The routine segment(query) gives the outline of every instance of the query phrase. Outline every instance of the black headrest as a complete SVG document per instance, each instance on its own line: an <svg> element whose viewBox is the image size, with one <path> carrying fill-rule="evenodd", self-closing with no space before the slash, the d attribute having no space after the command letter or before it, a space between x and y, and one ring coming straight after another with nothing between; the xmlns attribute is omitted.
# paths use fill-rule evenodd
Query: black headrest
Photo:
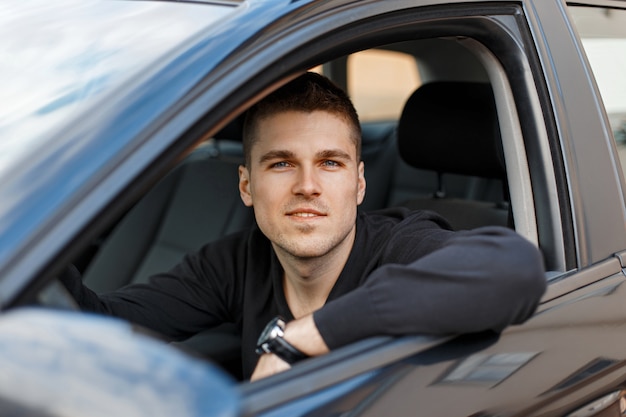
<svg viewBox="0 0 626 417"><path fill-rule="evenodd" d="M244 120L245 118L245 113L238 116L230 122L219 131L213 136L216 139L224 139L242 142Z"/></svg>
<svg viewBox="0 0 626 417"><path fill-rule="evenodd" d="M468 82L433 82L422 86L416 90L406 103L398 125L398 144L401 157L409 164L417 168L431 170L441 173L449 173L494 178L505 178L505 172L501 139L493 93L489 84Z"/></svg>

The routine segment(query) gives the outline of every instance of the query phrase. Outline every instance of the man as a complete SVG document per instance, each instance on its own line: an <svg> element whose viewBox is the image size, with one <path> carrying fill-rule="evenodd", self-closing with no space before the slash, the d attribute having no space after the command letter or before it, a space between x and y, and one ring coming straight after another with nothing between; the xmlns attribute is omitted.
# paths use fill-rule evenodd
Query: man
<svg viewBox="0 0 626 417"><path fill-rule="evenodd" d="M239 167L239 189L244 204L254 208L257 227L204 246L198 253L189 255L169 273L153 276L149 284L129 286L110 294L98 296L82 286L74 273L61 278L83 308L123 317L178 340L225 322L236 323L241 332L244 376L257 379L283 370L301 358L320 355L332 349L373 335L442 334L497 330L526 320L534 311L546 285L541 257L536 248L508 228L492 227L452 233L446 221L433 213L396 208L371 214L356 212L365 195L364 165L360 158L360 127L357 114L345 93L319 74L307 73L268 96L249 110L244 129L245 166Z"/></svg>

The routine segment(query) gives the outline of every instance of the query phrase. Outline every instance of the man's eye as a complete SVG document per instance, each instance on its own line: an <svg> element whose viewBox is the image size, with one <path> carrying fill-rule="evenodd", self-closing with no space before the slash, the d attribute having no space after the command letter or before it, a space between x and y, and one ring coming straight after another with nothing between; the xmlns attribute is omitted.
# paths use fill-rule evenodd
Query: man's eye
<svg viewBox="0 0 626 417"><path fill-rule="evenodd" d="M281 161L279 162L273 163L272 166L274 168L281 168L288 167L291 165L287 162L285 161Z"/></svg>
<svg viewBox="0 0 626 417"><path fill-rule="evenodd" d="M337 161L327 160L326 159L323 163L324 166L335 167L340 165Z"/></svg>

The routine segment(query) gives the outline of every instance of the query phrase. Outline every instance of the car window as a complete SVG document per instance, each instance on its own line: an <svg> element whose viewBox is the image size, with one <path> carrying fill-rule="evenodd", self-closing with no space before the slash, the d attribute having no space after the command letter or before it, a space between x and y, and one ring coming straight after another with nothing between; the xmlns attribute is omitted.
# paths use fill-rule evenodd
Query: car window
<svg viewBox="0 0 626 417"><path fill-rule="evenodd" d="M624 75L626 71L626 10L573 6L570 10L581 37L584 48L594 74L611 126L618 149L622 167L626 167L626 79Z"/></svg>
<svg viewBox="0 0 626 417"><path fill-rule="evenodd" d="M400 52L374 49L351 54L348 58L347 67L348 91L363 122L382 120L397 120L408 97L420 84L420 80L416 60L408 54Z"/></svg>
<svg viewBox="0 0 626 417"><path fill-rule="evenodd" d="M511 93L506 86L495 91L488 78L478 84L473 74L452 80L449 76L455 69L473 67L476 61L485 75L488 66L498 73L499 61L489 56L478 62L476 57L484 49L478 42L465 45L465 38L416 39L386 46L422 52L419 58L422 67L431 69L422 87L430 86L422 96L419 109L428 108L440 98L444 105L437 106L437 117L409 120L408 134L394 134L400 114L409 96L421 86L417 56L387 49L373 49L349 55L347 61L348 90L364 122L392 120L391 124L371 124L363 150L368 176L368 198L372 206L378 203L379 208L400 205L410 208L435 210L442 213L458 230L491 224L520 228L522 233L533 227L522 227L518 218L523 209L510 210L509 195L528 202L517 184L529 177L525 163L505 174L501 169L494 175L484 171L484 166L502 163L497 145L502 139L519 144L517 148L506 150L507 157L525 158L521 138L510 125L518 125L515 114L503 106L500 112L504 127L501 135L493 97L507 98ZM239 200L237 169L242 157L240 140L230 130L222 137L218 131L210 141L201 145L134 207L108 235L96 238L95 257L86 256L83 280L93 290L106 293L126 284L145 281L152 274L170 269L187 253L197 250L204 244L252 224L252 214ZM218 363L231 372L230 361L236 362L231 373L238 376L238 329L220 329L220 333L204 334L184 347L190 347L194 341L204 349L193 349L200 355L216 358L221 355L226 358ZM452 216L462 214L473 207L478 225L461 225L453 222ZM452 115L457 123L441 123L457 129L447 133L449 148L434 148L444 137L437 123L450 120ZM482 138L466 135L478 132L471 123L475 118L467 109L476 110L488 134L480 135L485 142L476 142ZM461 158L472 164L460 172L452 164ZM149 216L159 205L168 207L165 215ZM427 164L415 155L431 155L437 161ZM477 107L475 99L477 91L484 99L485 107ZM470 152L458 148L463 142L474 143ZM396 141L405 143L404 155L400 155ZM201 336L213 337L218 343L206 343ZM414 146L415 136L428 145ZM122 258L119 253L129 255L135 250L143 252ZM409 166L401 162L408 152ZM413 112L423 116L427 113L415 108ZM205 222L207 212L215 222ZM493 154L480 150L496 148ZM118 270L129 271L124 277ZM147 244L137 243L146 237ZM506 175L513 179L510 187ZM215 346L221 351L208 351ZM444 196L455 198L445 202ZM461 156L452 160L451 154ZM236 338L233 348L229 342Z"/></svg>

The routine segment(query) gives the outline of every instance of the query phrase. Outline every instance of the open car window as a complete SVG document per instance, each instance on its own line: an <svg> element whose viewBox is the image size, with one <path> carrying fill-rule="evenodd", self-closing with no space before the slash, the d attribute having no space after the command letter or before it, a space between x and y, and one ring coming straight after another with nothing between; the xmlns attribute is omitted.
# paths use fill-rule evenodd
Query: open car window
<svg viewBox="0 0 626 417"><path fill-rule="evenodd" d="M460 230L492 225L514 228L538 245L538 235L532 201L533 196L523 142L507 76L497 59L479 42L455 37L417 39L385 44L320 63L318 70L332 69L329 75L340 85L343 81L362 112L363 151L368 187L362 211L398 206L437 211L451 221L453 227ZM85 284L94 291L104 293L129 284L146 282L151 275L168 270L178 263L185 254L196 251L204 244L252 226L254 219L252 210L244 206L239 197L237 167L244 162L241 136L242 118L241 114L196 147L155 185L75 262L82 271ZM178 345L218 363L235 377L240 379L239 336L236 326L227 324L194 337ZM378 68L389 78L380 90L372 88L372 68Z"/></svg>

